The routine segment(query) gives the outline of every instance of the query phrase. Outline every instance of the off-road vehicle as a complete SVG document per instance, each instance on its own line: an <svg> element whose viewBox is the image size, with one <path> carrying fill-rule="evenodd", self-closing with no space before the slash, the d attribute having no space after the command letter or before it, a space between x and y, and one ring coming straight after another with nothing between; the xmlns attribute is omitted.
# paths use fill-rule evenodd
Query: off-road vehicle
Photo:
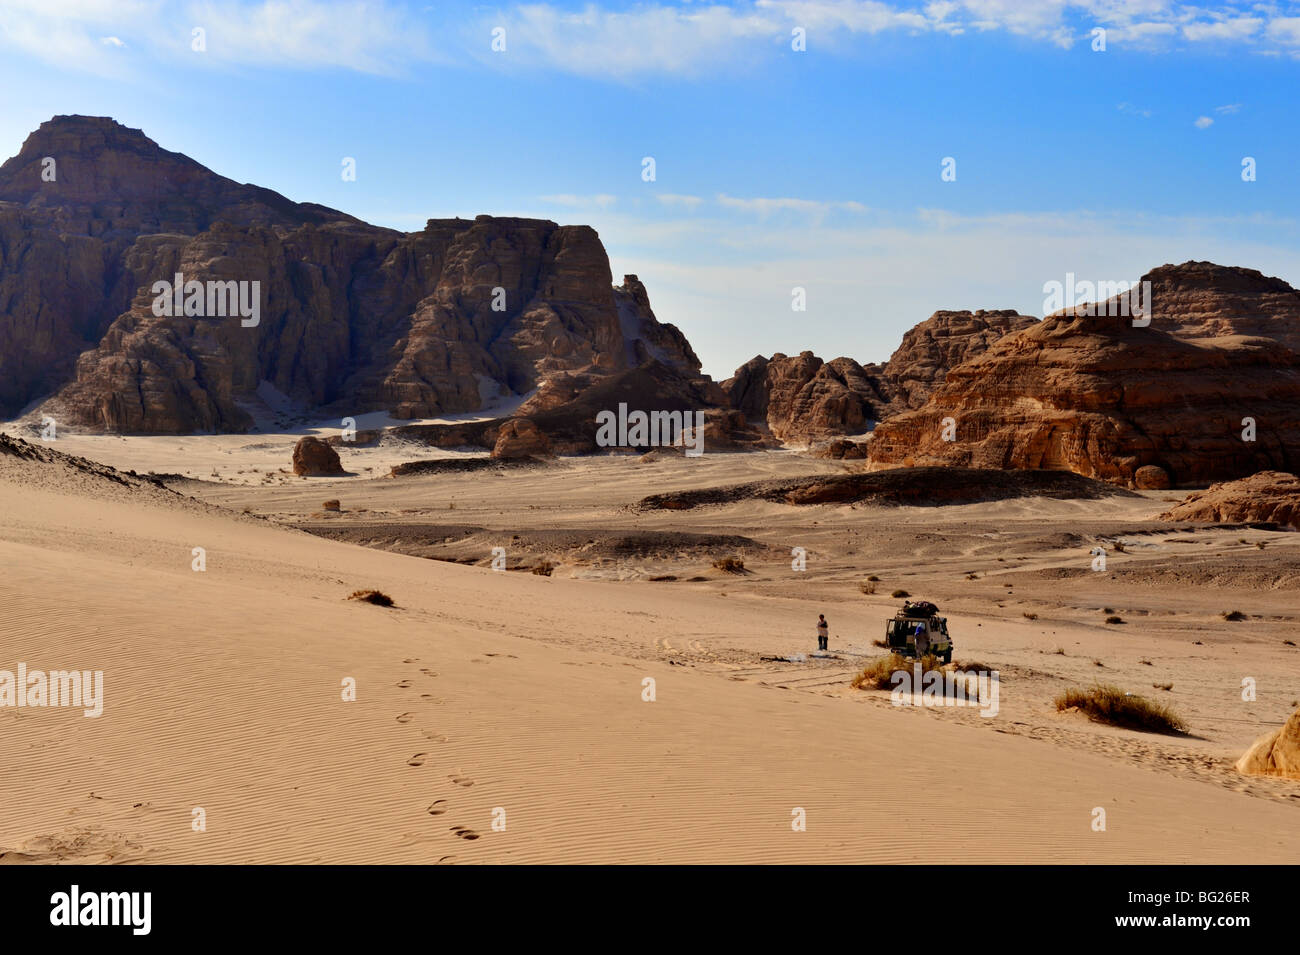
<svg viewBox="0 0 1300 955"><path fill-rule="evenodd" d="M944 664L950 663L952 656L952 640L948 631L946 617L939 616L937 606L927 601L905 601L903 606L892 619L886 621L886 641L891 652L907 657L916 656L916 638L918 631L929 639L928 653L941 657Z"/></svg>

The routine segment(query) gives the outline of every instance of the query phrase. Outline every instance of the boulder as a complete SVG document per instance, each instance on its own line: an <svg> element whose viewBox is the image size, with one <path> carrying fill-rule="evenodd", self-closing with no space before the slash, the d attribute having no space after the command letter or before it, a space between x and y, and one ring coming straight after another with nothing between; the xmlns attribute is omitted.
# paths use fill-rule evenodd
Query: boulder
<svg viewBox="0 0 1300 955"><path fill-rule="evenodd" d="M551 442L532 420L525 418L514 418L506 421L500 428L496 442L490 456L495 459L514 460L545 458L551 455Z"/></svg>
<svg viewBox="0 0 1300 955"><path fill-rule="evenodd" d="M1145 465L1136 469L1134 473L1134 481L1136 488L1144 490L1163 490L1171 487L1169 473L1162 467L1155 465Z"/></svg>
<svg viewBox="0 0 1300 955"><path fill-rule="evenodd" d="M311 436L305 436L298 441L293 450L292 463L294 473L303 476L324 476L345 474L336 451L324 440Z"/></svg>

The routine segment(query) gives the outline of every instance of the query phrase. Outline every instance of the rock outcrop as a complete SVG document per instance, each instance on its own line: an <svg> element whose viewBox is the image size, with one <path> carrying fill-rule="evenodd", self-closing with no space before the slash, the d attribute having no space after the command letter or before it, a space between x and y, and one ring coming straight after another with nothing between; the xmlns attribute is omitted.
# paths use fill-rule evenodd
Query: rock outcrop
<svg viewBox="0 0 1300 955"><path fill-rule="evenodd" d="M632 275L615 289L605 251L594 229L518 218L430 219L423 230L407 234L373 226L323 206L294 202L267 189L235 183L107 118L62 116L42 125L0 170L0 414L10 415L53 390L59 421L115 431L158 433L246 430L253 422L245 406L265 381L309 410L348 414L383 409L402 419L479 410L499 399L527 392L558 373L616 374L652 358L698 376L700 363L677 328L657 323L643 285ZM181 274L185 283L180 313L166 315L154 286ZM227 290L257 302L257 318L224 307Z"/></svg>
<svg viewBox="0 0 1300 955"><path fill-rule="evenodd" d="M1294 470L1300 457L1300 357L1287 344L1300 317L1300 297L1293 311L1275 309L1268 321L1248 321L1236 313L1244 270L1222 270L1233 291L1224 295L1223 320L1253 333L1210 337L1202 336L1207 310L1214 310L1213 275L1207 283L1203 263L1166 267L1152 272L1152 313L1149 325L1135 328L1132 317L1108 314L1113 309L1069 309L997 341L984 353L952 369L922 408L890 418L875 429L869 449L872 467L931 464L985 468L1058 468L1134 487L1140 468L1162 468L1171 486L1193 486L1270 469ZM1198 287L1195 329L1164 311L1166 301L1183 302L1178 289ZM1268 302L1285 301L1274 280L1260 278L1254 283Z"/></svg>
<svg viewBox="0 0 1300 955"><path fill-rule="evenodd" d="M342 467L339 456L332 446L324 440L311 436L305 436L296 443L292 455L292 467L294 474L302 476L318 476L341 475L346 473Z"/></svg>
<svg viewBox="0 0 1300 955"><path fill-rule="evenodd" d="M492 458L500 460L523 460L549 457L551 453L550 441L534 422L526 418L513 418L506 421L498 431L497 438L491 454Z"/></svg>
<svg viewBox="0 0 1300 955"><path fill-rule="evenodd" d="M1249 775L1274 776L1300 780L1300 709L1296 709L1281 728L1258 739L1234 766L1239 772Z"/></svg>
<svg viewBox="0 0 1300 955"><path fill-rule="evenodd" d="M1300 531L1300 478L1293 474L1274 471L1263 471L1246 478L1212 485L1208 490L1191 494L1183 501L1161 514L1159 519L1173 521L1199 521L1221 523L1272 523Z"/></svg>
<svg viewBox="0 0 1300 955"><path fill-rule="evenodd" d="M742 412L750 422L765 426L776 439L799 442L868 431L870 421L877 420L887 402L876 380L857 362L843 357L825 362L808 350L793 358L777 352L770 360L759 355L744 365L722 385L733 407Z"/></svg>
<svg viewBox="0 0 1300 955"><path fill-rule="evenodd" d="M902 342L881 371L885 386L891 397L890 412L912 410L923 406L933 391L944 382L949 370L985 352L992 344L1005 336L1035 324L1039 319L1009 310L978 310L974 311L939 311L905 333Z"/></svg>
<svg viewBox="0 0 1300 955"><path fill-rule="evenodd" d="M1152 270L1143 279L1151 282L1151 298L1154 304L1153 325L1184 339L1218 339L1230 337L1260 337L1279 341L1294 352L1300 353L1300 292L1281 279L1265 276L1257 270L1223 266L1203 261L1190 261L1179 265L1165 265Z"/></svg>
<svg viewBox="0 0 1300 955"><path fill-rule="evenodd" d="M778 353L769 359L759 355L738 369L731 379L723 383L733 407L745 413L750 420L766 427L776 439L793 442L813 442L831 437L864 433L878 420L922 406L936 386L942 384L949 369L981 353L1001 337L1036 323L1037 319L1008 310L940 311L907 332L902 343L886 365L864 364L842 357L826 362L807 351L793 357Z"/></svg>

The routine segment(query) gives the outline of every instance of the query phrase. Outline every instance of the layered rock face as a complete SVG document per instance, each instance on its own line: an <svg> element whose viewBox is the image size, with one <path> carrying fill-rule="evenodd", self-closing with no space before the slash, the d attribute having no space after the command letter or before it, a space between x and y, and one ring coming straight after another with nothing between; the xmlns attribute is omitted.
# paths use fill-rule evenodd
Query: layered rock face
<svg viewBox="0 0 1300 955"><path fill-rule="evenodd" d="M1225 523L1274 523L1300 531L1300 478L1293 474L1274 471L1263 471L1243 479L1215 484L1205 491L1189 495L1185 500L1161 514L1159 519L1174 521L1201 521Z"/></svg>
<svg viewBox="0 0 1300 955"><path fill-rule="evenodd" d="M1155 308L1154 322L1162 329L1184 339L1215 339L1233 336L1263 337L1278 341L1300 354L1300 293L1283 280L1265 276L1257 270L1222 266L1202 261L1192 261L1177 265L1165 265L1150 271L1143 279L1151 282L1151 295Z"/></svg>
<svg viewBox="0 0 1300 955"><path fill-rule="evenodd" d="M995 341L1035 324L1039 319L1009 310L979 310L975 311L939 311L907 332L900 345L883 368L882 375L892 399L889 411L899 412L922 407L936 387L943 383L949 370L985 352Z"/></svg>
<svg viewBox="0 0 1300 955"><path fill-rule="evenodd" d="M1234 286L1248 270L1224 269L1224 282L1235 290L1224 295L1221 324L1211 320L1217 279L1198 262L1184 267L1167 266L1143 278L1153 281L1151 322L1136 328L1128 315L1088 315L1083 307L1060 313L997 341L988 351L952 369L922 408L893 417L874 430L869 456L872 467L937 464L993 468L1058 468L1134 487L1141 467L1161 468L1173 486L1197 485L1270 469L1294 469L1300 448L1300 357L1286 345L1300 320L1300 299L1289 299L1272 279L1251 279L1246 289ZM1250 300L1249 287L1271 303L1296 302L1290 312L1279 305L1265 319L1238 314L1237 303ZM1201 333L1205 327L1252 330L1209 338ZM1189 328L1182 304L1196 298L1196 319ZM1165 312L1165 302L1173 303L1174 315ZM1261 329L1277 333L1264 338Z"/></svg>
<svg viewBox="0 0 1300 955"><path fill-rule="evenodd" d="M369 225L326 207L293 202L272 191L234 183L106 118L56 117L30 136L19 154L0 169L0 412L9 415L57 388L60 420L106 430L163 433L246 430L252 419L241 405L264 381L308 407L348 415L381 408L402 419L470 411L564 373L613 374L653 358L698 375L699 362L678 329L656 322L644 286L632 275L616 290L599 236L589 227L511 218L432 220L419 232L405 234ZM212 286L257 298L257 324L213 308ZM174 315L156 314L154 282L171 282L183 275L185 306Z"/></svg>
<svg viewBox="0 0 1300 955"><path fill-rule="evenodd" d="M841 357L826 363L808 350L793 358L777 352L771 359L758 356L746 363L722 385L733 407L742 412L752 423L765 424L775 438L790 441L803 441L867 431L869 421L876 420L887 403L876 378L854 360Z"/></svg>

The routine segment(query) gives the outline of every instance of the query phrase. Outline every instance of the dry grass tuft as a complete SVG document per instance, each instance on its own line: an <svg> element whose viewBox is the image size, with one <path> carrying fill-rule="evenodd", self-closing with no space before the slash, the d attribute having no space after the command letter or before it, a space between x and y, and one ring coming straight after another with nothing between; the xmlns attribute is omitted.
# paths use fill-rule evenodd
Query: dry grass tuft
<svg viewBox="0 0 1300 955"><path fill-rule="evenodd" d="M1055 701L1058 712L1076 708L1094 721L1129 729L1170 734L1184 734L1188 731L1185 722L1170 709L1138 695L1128 693L1115 686L1099 684L1088 689L1072 688L1057 697Z"/></svg>

